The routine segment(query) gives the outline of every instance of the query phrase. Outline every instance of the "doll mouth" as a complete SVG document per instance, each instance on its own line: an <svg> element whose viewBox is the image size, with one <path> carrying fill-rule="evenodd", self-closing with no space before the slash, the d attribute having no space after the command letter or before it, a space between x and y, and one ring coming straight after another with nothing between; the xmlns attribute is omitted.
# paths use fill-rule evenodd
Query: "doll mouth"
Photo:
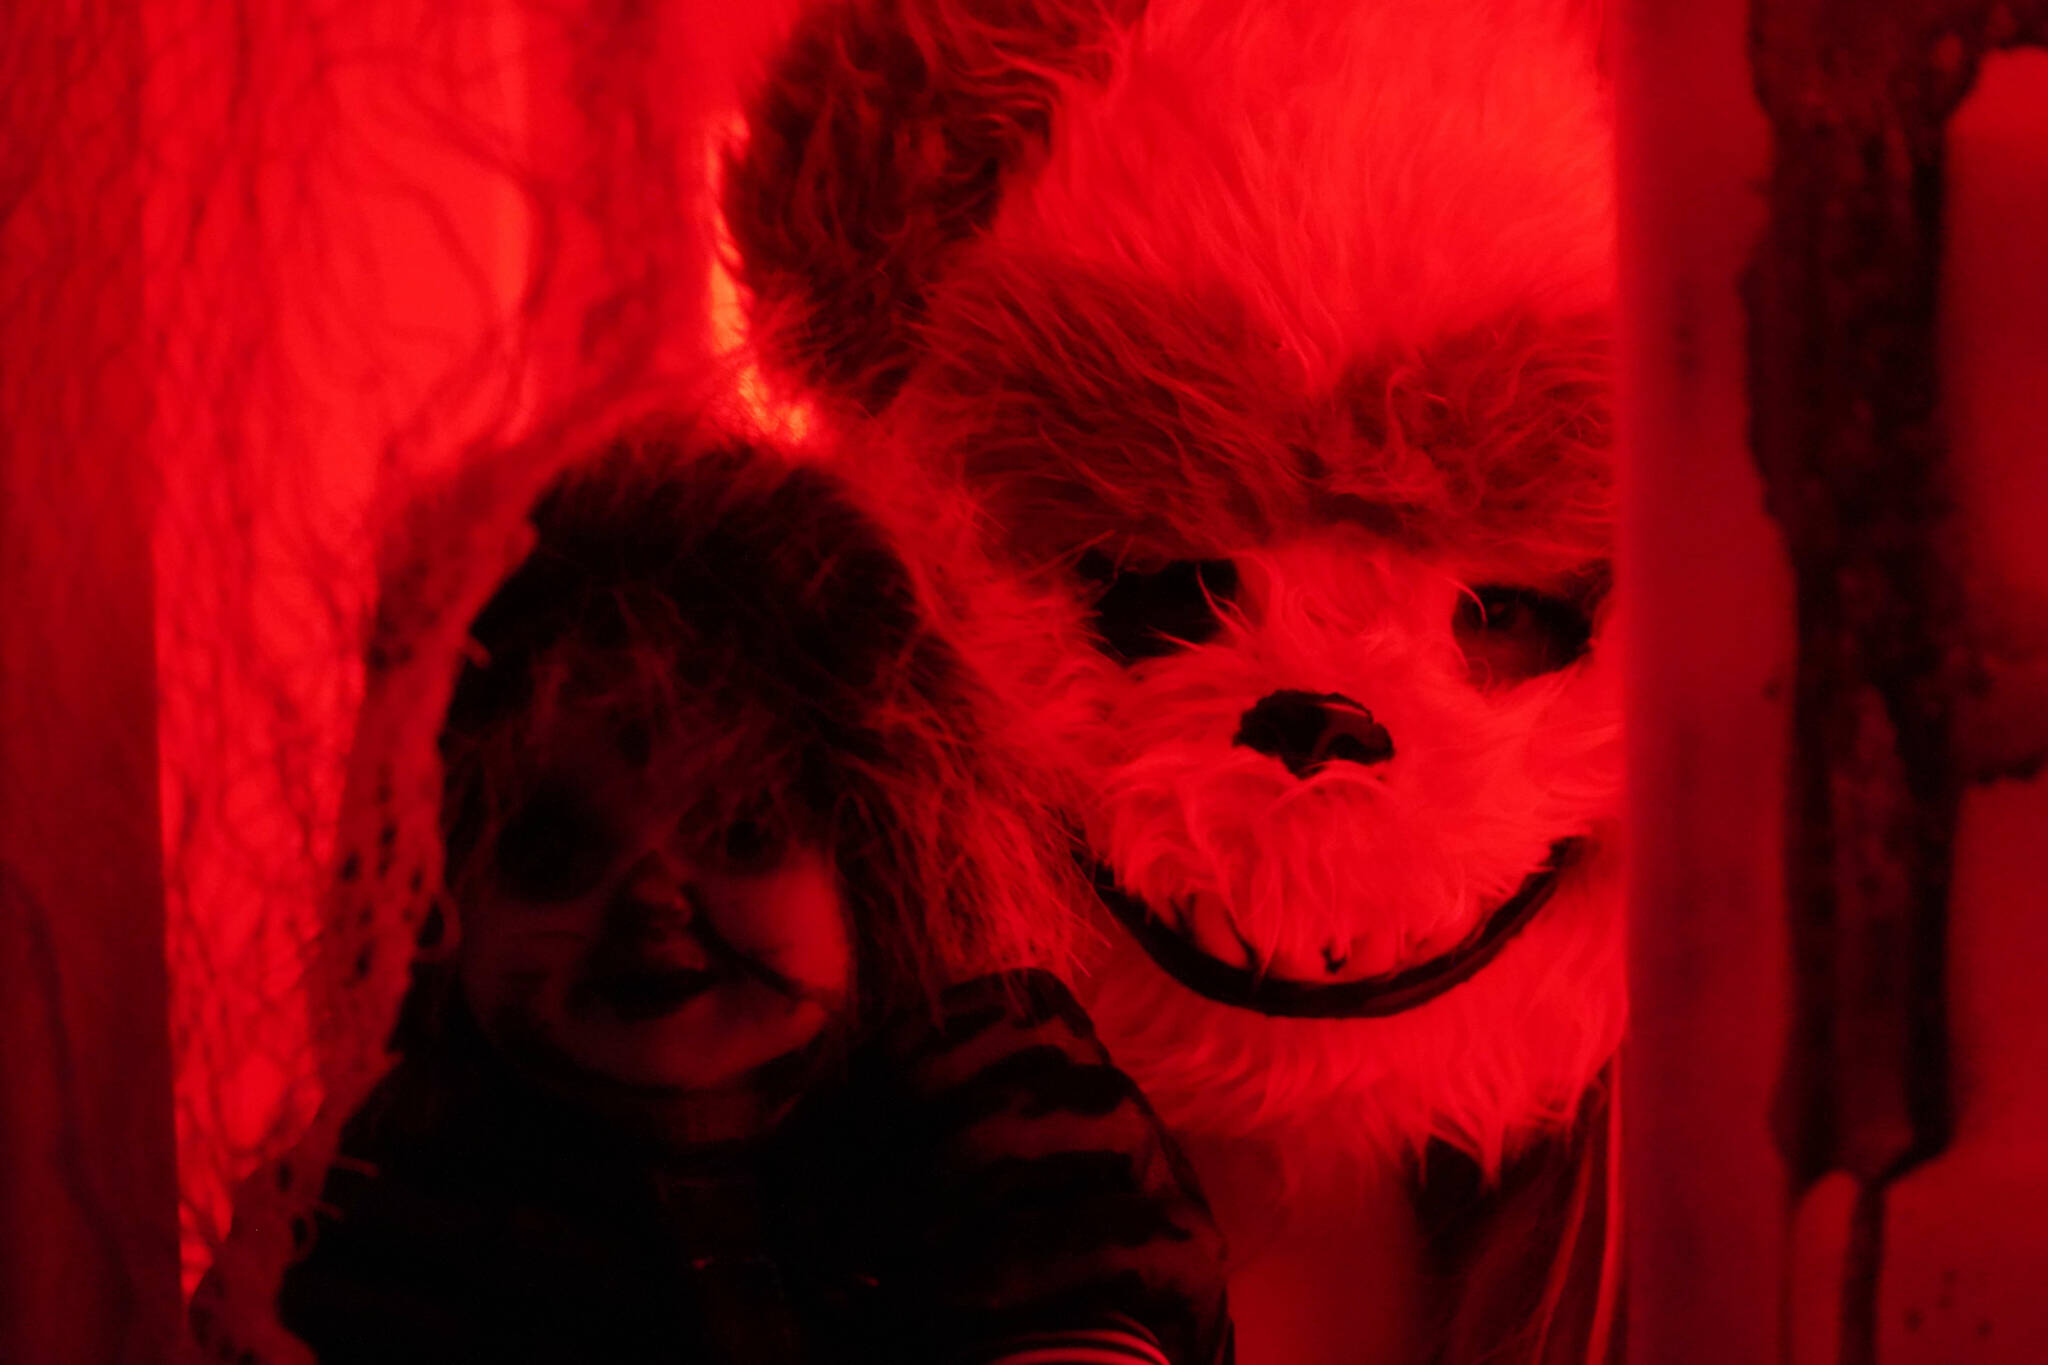
<svg viewBox="0 0 2048 1365"><path fill-rule="evenodd" d="M718 979L714 973L689 968L618 971L590 981L581 993L625 1022L638 1023L668 1016L680 1010L712 987Z"/></svg>
<svg viewBox="0 0 2048 1365"><path fill-rule="evenodd" d="M1333 983L1272 976L1213 956L1116 883L1113 872L1098 860L1088 866L1099 898L1155 963L1183 986L1215 1002L1279 1018L1381 1018L1416 1009L1470 979L1493 960L1536 915L1554 892L1559 875L1582 853L1584 840L1572 837L1554 843L1545 861L1465 939L1442 954L1382 975Z"/></svg>

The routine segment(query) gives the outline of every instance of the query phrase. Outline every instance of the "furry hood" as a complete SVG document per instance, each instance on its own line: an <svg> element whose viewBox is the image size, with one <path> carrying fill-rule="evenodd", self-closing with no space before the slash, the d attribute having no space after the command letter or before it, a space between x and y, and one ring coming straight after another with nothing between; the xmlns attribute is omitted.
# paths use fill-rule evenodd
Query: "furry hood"
<svg viewBox="0 0 2048 1365"><path fill-rule="evenodd" d="M1445 1138L1492 1166L1523 1140L1566 1124L1618 1043L1625 1011L1620 948L1618 659L1610 594L1615 507L1606 337L1613 290L1612 146L1592 2L1427 0L1261 5L1199 0L1134 7L1052 0L958 7L925 0L864 0L805 12L727 167L726 210L763 357L862 451L856 463L915 519L977 663L1006 691L1098 863L1159 922L1247 973L1354 979L1454 948L1562 846L1576 850L1543 911L1474 979L1394 1019L1281 1020L1197 997L1109 925L1086 989L1106 1040L1180 1128L1378 1159ZM1246 718L1277 697L1311 697L1390 736L1372 765L1312 764L1247 743ZM1104 649L1122 611L1175 594L1168 617L1134 623L1145 657ZM1494 669L1519 649L1541 667Z"/></svg>

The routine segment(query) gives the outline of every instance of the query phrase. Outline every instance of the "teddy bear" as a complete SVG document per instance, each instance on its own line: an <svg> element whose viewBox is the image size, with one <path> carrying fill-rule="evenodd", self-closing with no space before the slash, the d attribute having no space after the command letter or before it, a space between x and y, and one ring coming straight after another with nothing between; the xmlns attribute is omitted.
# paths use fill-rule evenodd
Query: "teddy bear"
<svg viewBox="0 0 2048 1365"><path fill-rule="evenodd" d="M1114 1057L1137 1078L1190 1157L1230 1242L1239 1359L1247 1365L1374 1360L1597 1361L1620 1349L1616 1062L1627 1010L1622 945L1620 672L1609 342L1614 304L1612 140L1597 0L841 0L804 6L764 67L723 168L722 209L760 363L905 516L955 605L960 636L1031 736L1097 893L1083 997Z"/></svg>

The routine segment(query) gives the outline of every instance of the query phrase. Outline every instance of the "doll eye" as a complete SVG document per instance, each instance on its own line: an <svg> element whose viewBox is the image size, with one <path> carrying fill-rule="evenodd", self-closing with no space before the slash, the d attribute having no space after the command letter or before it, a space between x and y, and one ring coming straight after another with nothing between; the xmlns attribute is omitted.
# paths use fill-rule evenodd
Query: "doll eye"
<svg viewBox="0 0 2048 1365"><path fill-rule="evenodd" d="M766 871L780 858L785 841L767 814L742 812L727 825L721 843L721 850L725 865L729 870L742 873Z"/></svg>
<svg viewBox="0 0 2048 1365"><path fill-rule="evenodd" d="M1563 669L1586 654L1592 631L1590 619L1580 608L1568 600L1525 587L1487 585L1473 588L1459 602L1453 622L1454 635L1465 656L1474 682L1481 686L1516 683Z"/></svg>
<svg viewBox="0 0 2048 1365"><path fill-rule="evenodd" d="M501 888L517 899L541 904L571 901L596 888L617 856L617 839L599 813L563 783L547 782L538 787L499 832L496 845L496 867Z"/></svg>
<svg viewBox="0 0 2048 1365"><path fill-rule="evenodd" d="M1228 559L1172 561L1155 570L1144 571L1122 568L1100 551L1090 550L1075 563L1080 578L1097 590L1091 617L1098 647L1116 661L1127 664L1172 653L1179 648L1208 641L1222 625L1215 607L1235 598L1239 585L1236 568Z"/></svg>

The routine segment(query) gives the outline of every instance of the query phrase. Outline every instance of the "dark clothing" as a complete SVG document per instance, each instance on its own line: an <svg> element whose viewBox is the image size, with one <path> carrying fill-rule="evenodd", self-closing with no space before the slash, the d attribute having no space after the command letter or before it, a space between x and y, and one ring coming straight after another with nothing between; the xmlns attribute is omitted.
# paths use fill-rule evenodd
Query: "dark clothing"
<svg viewBox="0 0 2048 1365"><path fill-rule="evenodd" d="M1603 1281L1611 1276L1618 1281L1607 1287L1619 1300L1618 1247L1610 1244L1610 1177L1621 1154L1611 1149L1610 1081L1605 1080L1588 1096L1572 1129L1514 1157L1491 1183L1470 1159L1441 1144L1430 1148L1419 1200L1435 1274L1448 1288L1449 1301L1431 1365L1485 1365L1489 1362L1525 1362L1529 1365L1619 1365L1625 1354L1625 1320L1615 1305L1600 1350Z"/></svg>
<svg viewBox="0 0 2048 1365"><path fill-rule="evenodd" d="M1078 1005L1049 975L1022 972L968 983L946 994L939 1018L900 1018L862 1046L767 1139L680 1154L628 1136L521 1083L473 1036L402 1063L352 1118L326 1185L314 1249L286 1273L279 1314L327 1365L421 1361L659 1361L674 1365L914 1365L986 1358L1014 1334L1125 1317L1143 1325L1177 1365L1205 1365L1229 1359L1221 1242L1184 1166L1130 1080L1109 1064Z"/></svg>

